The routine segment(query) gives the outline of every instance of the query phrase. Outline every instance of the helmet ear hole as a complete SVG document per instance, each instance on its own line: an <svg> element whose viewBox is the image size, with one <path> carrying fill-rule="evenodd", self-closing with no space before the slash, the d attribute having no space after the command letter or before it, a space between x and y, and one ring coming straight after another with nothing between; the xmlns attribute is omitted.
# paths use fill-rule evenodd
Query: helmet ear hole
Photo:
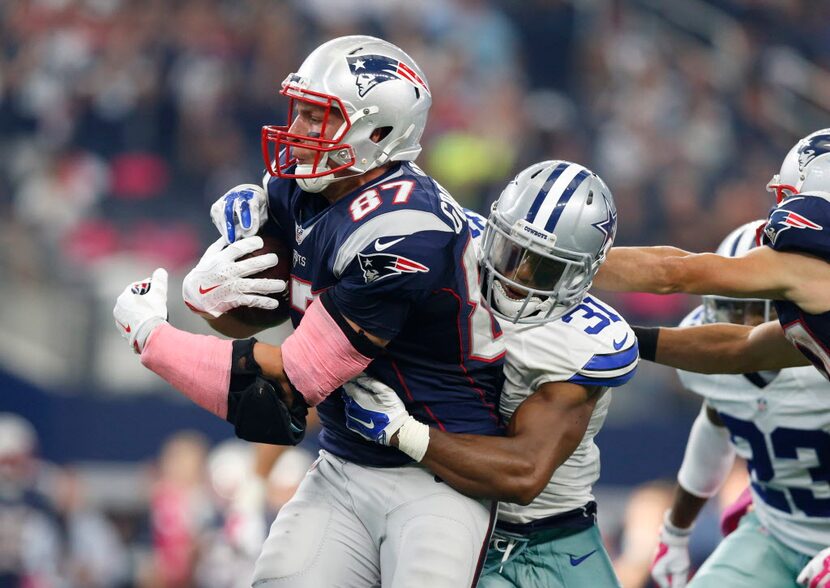
<svg viewBox="0 0 830 588"><path fill-rule="evenodd" d="M393 128L392 126L387 126L385 127L380 127L373 130L370 136L371 140L376 143L380 143L384 139L392 132Z"/></svg>

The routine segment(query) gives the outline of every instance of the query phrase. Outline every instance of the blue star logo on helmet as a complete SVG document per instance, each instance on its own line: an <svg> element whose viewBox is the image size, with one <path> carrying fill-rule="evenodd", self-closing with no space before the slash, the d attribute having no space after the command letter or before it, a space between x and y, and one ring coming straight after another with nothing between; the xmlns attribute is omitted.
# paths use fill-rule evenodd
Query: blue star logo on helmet
<svg viewBox="0 0 830 588"><path fill-rule="evenodd" d="M381 83L391 80L399 79L408 81L413 84L421 87L429 94L429 90L425 82L414 70L398 60L382 55L362 55L347 57L347 61L351 72L355 77L355 83L358 90L358 95L362 98L372 89Z"/></svg>
<svg viewBox="0 0 830 588"><path fill-rule="evenodd" d="M798 150L799 171L803 171L806 166L814 159L819 156L830 152L830 134L826 133L817 133L804 139Z"/></svg>
<svg viewBox="0 0 830 588"><path fill-rule="evenodd" d="M616 231L617 219L617 215L615 210L604 194L601 194L606 204L606 219L592 224L592 226L602 232L604 236L603 242L600 248L600 252L604 252L610 240L612 240Z"/></svg>

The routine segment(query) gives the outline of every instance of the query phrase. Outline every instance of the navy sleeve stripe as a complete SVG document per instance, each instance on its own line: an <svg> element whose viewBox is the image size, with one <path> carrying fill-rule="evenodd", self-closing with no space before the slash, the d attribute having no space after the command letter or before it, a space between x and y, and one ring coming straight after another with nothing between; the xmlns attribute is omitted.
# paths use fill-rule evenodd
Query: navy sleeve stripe
<svg viewBox="0 0 830 588"><path fill-rule="evenodd" d="M638 346L635 344L624 350L607 354L596 354L588 361L582 369L584 371L614 371L622 369L631 364L636 363L639 357L638 350Z"/></svg>
<svg viewBox="0 0 830 588"><path fill-rule="evenodd" d="M568 382L587 386L617 387L621 386L630 380L636 372L636 367L624 374L610 378L599 378L589 377L582 374L576 374L569 379Z"/></svg>

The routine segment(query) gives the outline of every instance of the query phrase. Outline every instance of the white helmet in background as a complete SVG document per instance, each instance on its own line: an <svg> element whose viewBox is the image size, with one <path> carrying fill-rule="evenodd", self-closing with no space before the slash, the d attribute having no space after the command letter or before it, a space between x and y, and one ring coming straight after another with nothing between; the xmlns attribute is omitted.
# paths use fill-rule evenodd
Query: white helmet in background
<svg viewBox="0 0 830 588"><path fill-rule="evenodd" d="M418 65L402 50L389 42L370 36L345 36L330 41L320 46L309 55L296 73L290 74L283 83L280 93L289 98L288 123L282 126L263 126L261 135L263 156L270 174L278 177L295 178L302 189L308 192L320 192L337 179L333 174L345 170L352 172L340 178L360 175L387 162L414 160L421 151L420 141L431 103L431 94L424 75ZM322 129L318 136L291 134L290 129L297 106L303 103L323 108ZM306 149L317 152L313 163L298 164L291 152L291 147L299 142ZM326 125L332 109L338 110L345 121L334 133L332 138L326 140Z"/></svg>
<svg viewBox="0 0 830 588"><path fill-rule="evenodd" d="M29 421L15 414L7 412L0 412L0 495L12 489L16 492L28 479L31 473L31 468L37 446L37 433Z"/></svg>
<svg viewBox="0 0 830 588"><path fill-rule="evenodd" d="M491 310L500 318L516 323L542 323L556 319L583 299L616 234L617 214L612 194L601 178L583 166L565 161L544 161L530 166L518 174L503 191L491 210L485 232L482 261L482 291Z"/></svg>
<svg viewBox="0 0 830 588"><path fill-rule="evenodd" d="M767 186L767 190L776 194L776 198L779 203L786 198L799 193L820 191L825 192L830 192L830 127L815 132L805 137L796 143L788 153L783 162L779 174L774 175Z"/></svg>
<svg viewBox="0 0 830 588"><path fill-rule="evenodd" d="M766 299L736 298L712 295L705 295L703 299L704 314L703 318L705 323L757 324L771 320L776 317L771 301ZM759 232L767 222L761 218L747 223L734 230L722 241L717 250L717 254L726 257L739 257L745 254L757 246Z"/></svg>

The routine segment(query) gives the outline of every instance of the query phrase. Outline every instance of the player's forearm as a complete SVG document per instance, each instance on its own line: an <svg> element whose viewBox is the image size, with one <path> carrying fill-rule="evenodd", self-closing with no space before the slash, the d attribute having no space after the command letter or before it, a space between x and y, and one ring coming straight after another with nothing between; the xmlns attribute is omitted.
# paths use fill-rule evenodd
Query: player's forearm
<svg viewBox="0 0 830 588"><path fill-rule="evenodd" d="M673 260L690 255L690 253L674 247L664 246L654 247L615 247L610 250L607 257L596 276L593 283L596 288L614 291L650 292L664 294L678 291L679 286Z"/></svg>
<svg viewBox="0 0 830 588"><path fill-rule="evenodd" d="M807 360L787 342L777 323L755 327L731 324L717 323L697 326L670 328L660 327L656 348L656 357L650 358L644 355L642 357L664 365L688 371L711 374L725 373L738 374L767 370L775 370L807 364ZM776 331L774 341L759 330L763 327Z"/></svg>
<svg viewBox="0 0 830 588"><path fill-rule="evenodd" d="M450 434L431 428L428 450L421 463L457 490L469 496L488 498L521 504L530 504L546 486L556 468L566 461L581 440L581 434L572 431L564 424L550 432L547 445L543 447L538 443L521 437L509 437Z"/></svg>
<svg viewBox="0 0 830 588"><path fill-rule="evenodd" d="M700 512L706 503L708 499L699 497L690 493L681 486L677 485L669 517L669 521L675 526L682 529L688 529L695 523Z"/></svg>
<svg viewBox="0 0 830 588"><path fill-rule="evenodd" d="M428 450L421 463L454 488L465 495L526 504L536 496L534 479L538 478L533 457L534 451L530 447L525 451L516 451L516 439L505 437L488 437L475 435L449 434L436 429L430 429L430 438Z"/></svg>

